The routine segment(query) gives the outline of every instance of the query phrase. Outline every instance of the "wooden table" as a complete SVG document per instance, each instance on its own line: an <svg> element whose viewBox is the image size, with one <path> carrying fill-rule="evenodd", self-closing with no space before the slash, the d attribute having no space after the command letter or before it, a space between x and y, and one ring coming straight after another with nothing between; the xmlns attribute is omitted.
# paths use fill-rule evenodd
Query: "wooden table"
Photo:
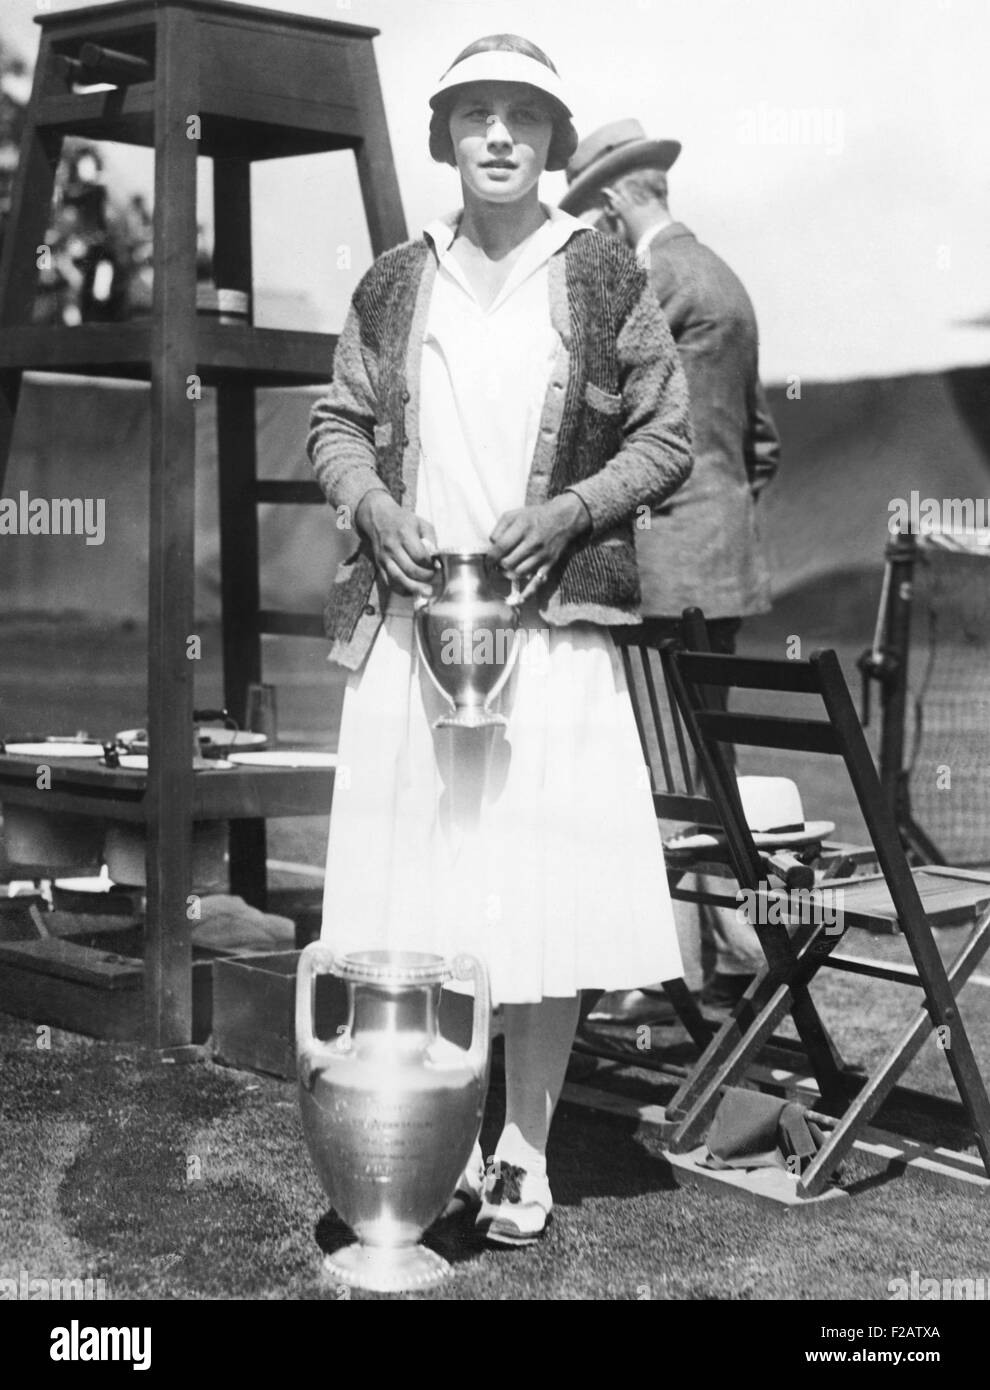
<svg viewBox="0 0 990 1390"><path fill-rule="evenodd" d="M44 811L149 825L153 824L154 806L148 795L148 774L143 771L109 768L92 758L43 760L33 756L0 754L0 805L21 805ZM191 822L232 821L329 814L334 778L334 768L275 768L239 766L229 769L195 771L192 780ZM160 1018L168 1007L182 1000L184 1013L191 1019L192 977L192 922L180 910L161 923L157 970L145 963L145 989L149 1015ZM263 858L252 866L258 892L252 894L252 885L239 882L235 887L247 897L263 897L267 869ZM42 791L37 785L40 766L51 768L50 788Z"/></svg>
<svg viewBox="0 0 990 1390"><path fill-rule="evenodd" d="M59 758L43 764L51 769L51 789L37 789L38 768L44 761L34 756L0 754L0 803L28 805L37 809L116 820L147 822L150 816L146 798L148 775L145 771L109 768L94 758ZM329 814L334 768L241 767L196 772L193 779L192 821L255 819Z"/></svg>

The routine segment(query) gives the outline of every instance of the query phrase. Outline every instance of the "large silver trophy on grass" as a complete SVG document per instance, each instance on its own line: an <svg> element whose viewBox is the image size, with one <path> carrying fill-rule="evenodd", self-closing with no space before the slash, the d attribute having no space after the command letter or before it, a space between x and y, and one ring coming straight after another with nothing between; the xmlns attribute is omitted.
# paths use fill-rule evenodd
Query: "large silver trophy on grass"
<svg viewBox="0 0 990 1390"><path fill-rule="evenodd" d="M490 1033L490 993L486 969L476 958L461 955L451 967L439 956L425 953L373 950L338 957L323 943L313 942L302 952L297 975L296 1030L302 1123L313 1163L335 1210L357 1235L358 1241L324 1258L325 1273L345 1285L387 1293L426 1287L443 1278L451 1268L441 1256L419 1244L420 1237L445 1208L466 1165L481 1124L487 1088ZM459 1048L438 1034L440 986L453 975L474 981L473 1033L470 1049ZM331 971L348 984L348 1021L336 1039L324 1041L313 1036L315 975Z"/></svg>
<svg viewBox="0 0 990 1390"><path fill-rule="evenodd" d="M436 720L434 727L480 728L505 725L507 719L489 708L511 675L519 646L520 596L515 581L504 580L493 569L482 552L442 552L435 557L439 571L435 595L415 600L415 631L420 656L435 685L451 704L452 711Z"/></svg>

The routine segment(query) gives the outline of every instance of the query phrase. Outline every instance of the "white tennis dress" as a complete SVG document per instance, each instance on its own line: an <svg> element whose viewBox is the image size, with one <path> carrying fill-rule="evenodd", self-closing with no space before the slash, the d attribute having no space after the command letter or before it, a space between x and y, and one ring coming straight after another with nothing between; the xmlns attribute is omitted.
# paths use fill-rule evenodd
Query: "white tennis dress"
<svg viewBox="0 0 990 1390"><path fill-rule="evenodd" d="M526 631L521 656L497 706L509 721L506 729L432 729L433 721L448 708L416 656L411 601L394 596L364 667L350 678L344 701L327 862L323 936L338 952L379 946L481 955L489 966L494 1002L533 1002L594 987L613 990L681 976L682 968L651 794L620 661L606 629L589 624ZM420 411L421 459L415 511L434 524L439 549L485 551L501 513L524 504L529 467L559 339L550 322L547 261L584 224L552 208L547 221L532 235L495 302L483 310L449 249L454 222L439 221L427 229L440 255L423 346Z"/></svg>

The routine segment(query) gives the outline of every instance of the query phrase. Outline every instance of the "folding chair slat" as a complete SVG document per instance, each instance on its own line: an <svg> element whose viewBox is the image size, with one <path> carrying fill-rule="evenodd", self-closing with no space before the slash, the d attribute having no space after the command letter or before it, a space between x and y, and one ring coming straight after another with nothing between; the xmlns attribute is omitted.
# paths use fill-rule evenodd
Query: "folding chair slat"
<svg viewBox="0 0 990 1390"><path fill-rule="evenodd" d="M691 651L683 653L678 661L684 676L692 684L768 690L780 692L817 694L819 689L817 679L810 663L806 661L782 661L770 658L758 658Z"/></svg>
<svg viewBox="0 0 990 1390"><path fill-rule="evenodd" d="M659 703L655 686L649 650L640 648L640 653L642 664L644 681L646 688L653 725L657 738L667 791L673 793L676 789Z"/></svg>
<svg viewBox="0 0 990 1390"><path fill-rule="evenodd" d="M921 986L921 980L913 967L867 961L852 957L843 957L832 955L828 961L828 968L847 973L874 978L898 984Z"/></svg>
<svg viewBox="0 0 990 1390"><path fill-rule="evenodd" d="M828 723L820 720L792 719L781 716L717 710L706 710L697 712L696 718L703 731L722 742L762 747L821 753L837 754L840 750L834 731Z"/></svg>
<svg viewBox="0 0 990 1390"><path fill-rule="evenodd" d="M695 795L694 779L681 716L672 692L668 673L665 665L661 663L667 702L674 730L679 760L684 772L686 789L689 795Z"/></svg>
<svg viewBox="0 0 990 1390"><path fill-rule="evenodd" d="M651 768L650 752L642 719L638 694L635 684L634 673L629 648L623 645L620 650L625 677L644 760L648 768Z"/></svg>
<svg viewBox="0 0 990 1390"><path fill-rule="evenodd" d="M654 801L658 816L671 821L697 822L702 825L718 825L718 813L713 802L707 798L696 795L660 792L654 794Z"/></svg>

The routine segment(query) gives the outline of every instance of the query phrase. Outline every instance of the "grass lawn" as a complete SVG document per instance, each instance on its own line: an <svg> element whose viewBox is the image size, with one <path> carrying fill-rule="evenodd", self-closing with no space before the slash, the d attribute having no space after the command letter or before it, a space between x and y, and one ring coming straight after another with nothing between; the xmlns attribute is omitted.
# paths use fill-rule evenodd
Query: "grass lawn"
<svg viewBox="0 0 990 1390"><path fill-rule="evenodd" d="M319 1277L320 1252L343 1244L347 1234L328 1210L304 1149L293 1084L209 1065L165 1065L131 1048L55 1032L50 1050L39 1050L32 1026L0 1018L0 1116L4 1137L0 1207L0 1277L18 1277L20 1270L48 1277L103 1277L111 1298L337 1299L341 1293ZM652 1131L565 1105L555 1124L550 1160L557 1205L551 1232L539 1248L502 1253L485 1248L463 1222L440 1223L428 1240L456 1265L453 1278L420 1298L486 1300L549 1299L886 1299L888 1282L918 1269L923 1277L977 1277L988 1270L986 1198L936 1189L912 1175L878 1182L854 1159L843 1180L856 1194L842 1209L795 1217L759 1209L723 1193L676 1184ZM484 1137L487 1152L497 1133L502 1095L493 1088Z"/></svg>

